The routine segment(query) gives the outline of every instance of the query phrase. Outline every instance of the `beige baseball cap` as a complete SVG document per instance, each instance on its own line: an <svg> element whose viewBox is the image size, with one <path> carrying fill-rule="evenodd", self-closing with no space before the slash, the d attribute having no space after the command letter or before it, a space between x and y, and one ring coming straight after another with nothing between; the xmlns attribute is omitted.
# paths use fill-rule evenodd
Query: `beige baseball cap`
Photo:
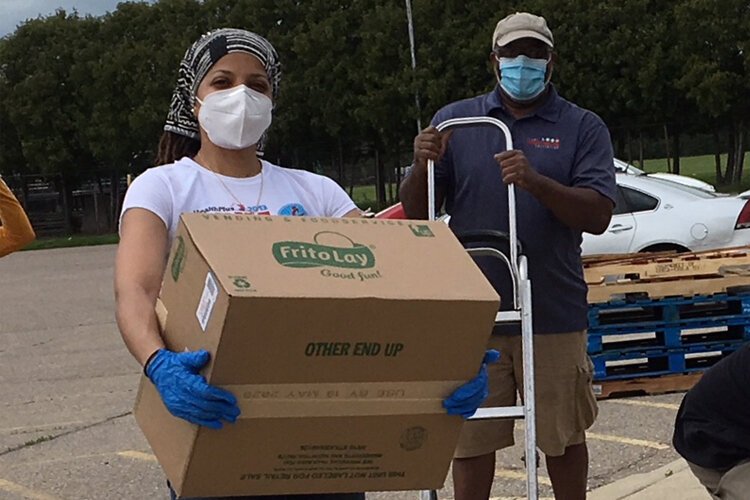
<svg viewBox="0 0 750 500"><path fill-rule="evenodd" d="M522 38L534 38L546 43L550 48L554 47L553 36L544 18L539 16L524 12L517 12L506 17L498 22L493 35L492 44L493 51L497 47L502 47L513 41Z"/></svg>

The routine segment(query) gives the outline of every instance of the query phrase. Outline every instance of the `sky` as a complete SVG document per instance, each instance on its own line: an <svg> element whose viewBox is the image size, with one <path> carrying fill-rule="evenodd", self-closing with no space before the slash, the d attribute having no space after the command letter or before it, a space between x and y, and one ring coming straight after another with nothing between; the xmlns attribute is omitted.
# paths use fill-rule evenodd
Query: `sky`
<svg viewBox="0 0 750 500"><path fill-rule="evenodd" d="M18 25L27 19L53 14L59 7L69 11L75 9L82 15L86 14L101 15L115 9L120 0L0 0L0 38L14 31Z"/></svg>

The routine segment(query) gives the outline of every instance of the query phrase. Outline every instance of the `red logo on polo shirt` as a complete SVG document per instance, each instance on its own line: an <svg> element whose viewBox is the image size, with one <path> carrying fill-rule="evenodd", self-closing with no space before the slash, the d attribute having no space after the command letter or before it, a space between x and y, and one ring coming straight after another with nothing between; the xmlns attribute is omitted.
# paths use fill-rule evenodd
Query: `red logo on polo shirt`
<svg viewBox="0 0 750 500"><path fill-rule="evenodd" d="M542 137L540 138L531 138L527 140L529 145L539 149L546 149L559 150L561 142L559 138Z"/></svg>

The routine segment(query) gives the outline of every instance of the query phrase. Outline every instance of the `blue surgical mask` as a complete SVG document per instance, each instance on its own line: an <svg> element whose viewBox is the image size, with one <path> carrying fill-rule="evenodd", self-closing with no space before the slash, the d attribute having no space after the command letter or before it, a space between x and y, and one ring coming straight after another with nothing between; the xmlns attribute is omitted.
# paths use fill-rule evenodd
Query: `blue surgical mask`
<svg viewBox="0 0 750 500"><path fill-rule="evenodd" d="M543 92L547 83L545 79L548 59L533 59L523 55L520 55L514 58L506 58L502 57L498 59L498 66L500 74L500 86L510 98L515 101L522 102L533 100Z"/></svg>

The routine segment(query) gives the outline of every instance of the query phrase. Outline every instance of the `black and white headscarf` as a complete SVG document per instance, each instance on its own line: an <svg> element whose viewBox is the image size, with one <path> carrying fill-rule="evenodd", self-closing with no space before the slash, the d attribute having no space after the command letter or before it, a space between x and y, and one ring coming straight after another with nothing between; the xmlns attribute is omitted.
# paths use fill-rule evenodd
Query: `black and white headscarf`
<svg viewBox="0 0 750 500"><path fill-rule="evenodd" d="M258 58L263 65L271 83L274 100L276 100L281 73L281 67L276 51L269 41L254 33L239 29L226 28L212 31L204 35L188 49L180 65L177 85L174 91L164 130L195 139L200 139L199 125L193 111L198 87L212 66L225 55L235 52L245 52Z"/></svg>

